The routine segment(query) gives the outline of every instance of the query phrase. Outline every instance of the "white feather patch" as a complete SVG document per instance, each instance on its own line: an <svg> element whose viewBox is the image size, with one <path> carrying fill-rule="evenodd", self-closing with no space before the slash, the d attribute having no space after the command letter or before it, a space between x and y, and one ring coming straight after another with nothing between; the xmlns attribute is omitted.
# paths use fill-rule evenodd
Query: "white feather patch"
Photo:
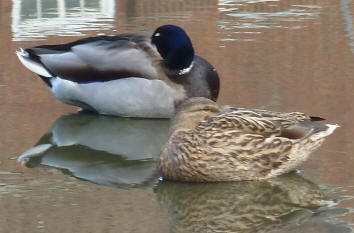
<svg viewBox="0 0 354 233"><path fill-rule="evenodd" d="M26 163L30 158L38 156L42 154L48 150L54 145L51 144L39 144L41 145L37 145L29 149L20 155L17 162Z"/></svg>
<svg viewBox="0 0 354 233"><path fill-rule="evenodd" d="M42 76L47 77L52 77L52 76L46 69L43 65L29 58L29 54L25 51L22 48L21 51L16 51L16 54L23 65L30 70L35 73Z"/></svg>
<svg viewBox="0 0 354 233"><path fill-rule="evenodd" d="M181 75L182 75L186 74L190 72L194 65L194 62L192 62L190 66L184 69L180 70L179 70L178 74Z"/></svg>
<svg viewBox="0 0 354 233"><path fill-rule="evenodd" d="M328 136L333 133L335 129L339 127L339 125L337 124L326 124L326 125L328 128L324 131L319 132L311 136L312 138L317 139L317 140Z"/></svg>

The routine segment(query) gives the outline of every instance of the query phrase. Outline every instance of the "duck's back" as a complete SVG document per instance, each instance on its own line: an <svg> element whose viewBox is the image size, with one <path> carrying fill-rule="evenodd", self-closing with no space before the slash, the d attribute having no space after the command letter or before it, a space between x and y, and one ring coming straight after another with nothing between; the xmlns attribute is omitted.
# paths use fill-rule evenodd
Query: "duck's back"
<svg viewBox="0 0 354 233"><path fill-rule="evenodd" d="M151 45L149 35L139 34L123 34L115 36L105 36L85 38L68 44L52 45L47 45L30 48L25 50L29 55L29 58L42 64L52 76L57 77L79 83L89 82L106 81L129 77L135 77L148 78L153 79L157 77L156 63L161 62L161 58L155 49Z"/></svg>

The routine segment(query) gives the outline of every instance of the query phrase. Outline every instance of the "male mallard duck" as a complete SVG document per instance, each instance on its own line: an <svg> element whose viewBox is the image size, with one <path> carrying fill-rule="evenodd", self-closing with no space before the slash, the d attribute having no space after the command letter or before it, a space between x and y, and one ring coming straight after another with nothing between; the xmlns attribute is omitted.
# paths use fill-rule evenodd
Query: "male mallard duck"
<svg viewBox="0 0 354 233"><path fill-rule="evenodd" d="M224 107L220 107L214 102L205 98L191 98L182 103L178 108L171 124L170 138L163 148L158 158L158 169L164 179L195 182L218 181L261 180L274 177L290 171L306 160L311 152L320 146L326 136L330 135L338 126L317 122L324 119L317 117L311 117L299 112L287 113L273 112L264 110Z"/></svg>
<svg viewBox="0 0 354 233"><path fill-rule="evenodd" d="M187 98L199 96L216 100L219 89L219 80L216 70L204 59L194 54L194 50L190 39L182 28L172 25L165 25L158 28L152 35L144 34L122 34L114 36L103 36L86 38L68 44L52 45L44 45L17 51L17 56L24 66L40 76L44 82L48 85L55 96L64 103L95 111L102 114L135 117L154 117L167 118L173 115L175 109L175 105Z"/></svg>

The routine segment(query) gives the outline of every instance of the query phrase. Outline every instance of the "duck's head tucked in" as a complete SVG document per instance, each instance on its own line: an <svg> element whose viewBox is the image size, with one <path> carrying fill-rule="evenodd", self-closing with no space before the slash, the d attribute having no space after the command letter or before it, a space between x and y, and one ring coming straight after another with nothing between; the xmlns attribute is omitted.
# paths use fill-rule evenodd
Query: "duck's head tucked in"
<svg viewBox="0 0 354 233"><path fill-rule="evenodd" d="M179 106L171 124L169 140L162 149L157 161L158 170L165 179L172 180L198 182L221 181L258 180L271 178L292 171L307 159L310 153L319 147L325 138L333 132L338 126L319 122L319 117L311 117L305 114L297 112L289 113L274 112L265 110L224 107L220 107L211 100L203 98L193 98L186 101Z"/></svg>
<svg viewBox="0 0 354 233"><path fill-rule="evenodd" d="M209 99L204 98L200 97L197 97L188 99L179 105L176 111L175 115L172 119L171 127L170 131L171 133L176 130L186 129L190 129L192 127L196 125L201 121L220 112L221 110L217 103Z"/></svg>
<svg viewBox="0 0 354 233"><path fill-rule="evenodd" d="M152 36L151 40L152 44L155 44L158 51L164 60L166 67L175 70L183 70L191 68L194 57L194 50L190 39L183 29L179 27L172 25L165 25L156 29Z"/></svg>

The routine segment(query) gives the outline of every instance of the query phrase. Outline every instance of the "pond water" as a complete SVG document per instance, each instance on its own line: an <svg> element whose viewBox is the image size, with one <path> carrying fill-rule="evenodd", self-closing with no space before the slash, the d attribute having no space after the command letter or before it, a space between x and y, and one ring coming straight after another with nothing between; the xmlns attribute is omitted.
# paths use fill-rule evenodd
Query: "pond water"
<svg viewBox="0 0 354 233"><path fill-rule="evenodd" d="M354 221L354 174L353 129L354 109L354 0L218 0L143 0L139 1L131 0L10 0L0 2L0 205L0 232L241 232L297 232L328 233L352 232ZM69 42L83 37L137 31L152 31L162 24L176 24L182 26L190 36L197 54L208 59L216 68L221 78L219 103L252 108L264 108L281 111L299 111L322 117L341 126L300 169L301 174L294 173L266 182L245 182L210 184L187 184L168 182L159 182L156 176L154 160L166 138L169 120L141 119L125 119L78 112L77 108L65 105L55 99L42 81L22 66L15 55L15 51L21 47ZM16 161L18 156L34 146L43 149L41 156L33 157L25 167Z"/></svg>

